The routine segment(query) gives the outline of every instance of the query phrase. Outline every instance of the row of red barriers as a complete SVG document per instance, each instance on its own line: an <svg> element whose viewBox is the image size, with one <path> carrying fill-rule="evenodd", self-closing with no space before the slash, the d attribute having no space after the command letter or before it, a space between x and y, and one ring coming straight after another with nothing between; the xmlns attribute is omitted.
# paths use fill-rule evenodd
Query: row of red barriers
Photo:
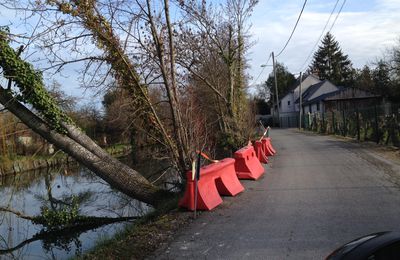
<svg viewBox="0 0 400 260"><path fill-rule="evenodd" d="M264 172L264 168L261 163L257 156L253 146L247 146L239 150L234 153L235 163L235 167L236 173L239 179L251 179L256 180L260 177L261 177Z"/></svg>
<svg viewBox="0 0 400 260"><path fill-rule="evenodd" d="M179 203L179 207L184 207L190 210L210 210L222 203L222 199L220 195L229 196L234 196L245 190L238 179L245 179L258 180L264 173L264 168L261 163L268 163L268 156L273 156L276 152L272 146L270 138L264 138L260 141L255 141L252 146L249 145L239 150L234 153L234 159L228 158L222 160L200 168L200 177L197 183L197 205L195 205L195 180L192 179L192 171L187 172L187 179L186 188L184 196Z"/></svg>

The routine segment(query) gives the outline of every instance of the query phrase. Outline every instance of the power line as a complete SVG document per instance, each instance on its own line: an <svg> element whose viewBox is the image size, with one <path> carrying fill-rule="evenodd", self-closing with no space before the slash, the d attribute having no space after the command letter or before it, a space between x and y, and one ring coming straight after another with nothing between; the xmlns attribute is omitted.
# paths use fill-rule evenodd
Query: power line
<svg viewBox="0 0 400 260"><path fill-rule="evenodd" d="M339 1L340 0L337 0L335 4L325 25L318 39L313 47L310 52L303 64L299 70L300 71L302 71L304 67L304 66L307 62L313 53L316 47L320 41L322 36L323 35L325 30L326 30L327 26L328 25L331 18L336 8Z"/></svg>
<svg viewBox="0 0 400 260"><path fill-rule="evenodd" d="M307 2L307 0L305 0L300 13L297 20L295 25L293 29L291 34L286 43L282 49L276 56L277 57L279 57L285 49L290 41L295 31L302 14L304 9Z"/></svg>
<svg viewBox="0 0 400 260"><path fill-rule="evenodd" d="M263 67L261 71L257 77L250 85L251 86L253 86L257 81L265 69L265 67Z"/></svg>
<svg viewBox="0 0 400 260"><path fill-rule="evenodd" d="M346 0L344 0L335 18L335 19L330 28L329 31L330 32L334 26L343 8L346 2Z"/></svg>
<svg viewBox="0 0 400 260"><path fill-rule="evenodd" d="M255 84L262 74L267 66L268 66L268 62L269 62L271 58L271 53L270 55L265 65L266 66L262 66L262 70L261 71L257 77L249 86L251 86Z"/></svg>

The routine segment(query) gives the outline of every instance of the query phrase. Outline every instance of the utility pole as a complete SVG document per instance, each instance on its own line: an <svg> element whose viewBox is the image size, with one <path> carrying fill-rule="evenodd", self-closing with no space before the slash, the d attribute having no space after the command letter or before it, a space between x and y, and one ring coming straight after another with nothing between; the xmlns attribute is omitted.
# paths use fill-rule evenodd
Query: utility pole
<svg viewBox="0 0 400 260"><path fill-rule="evenodd" d="M302 72L300 72L300 77L299 94L299 130L301 130L302 122Z"/></svg>
<svg viewBox="0 0 400 260"><path fill-rule="evenodd" d="M274 78L275 90L276 96L277 112L278 122L280 126L280 117L279 108L279 104L278 89L277 84L276 67L274 53L273 51L271 55L272 55L273 64Z"/></svg>

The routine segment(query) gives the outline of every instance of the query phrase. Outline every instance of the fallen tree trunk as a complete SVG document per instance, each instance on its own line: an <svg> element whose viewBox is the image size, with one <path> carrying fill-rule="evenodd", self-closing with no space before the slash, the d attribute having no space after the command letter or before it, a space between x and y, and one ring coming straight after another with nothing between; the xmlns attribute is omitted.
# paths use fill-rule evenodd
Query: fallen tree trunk
<svg viewBox="0 0 400 260"><path fill-rule="evenodd" d="M108 183L114 188L134 198L157 207L172 194L153 185L149 181L136 171L111 156L101 148L90 138L77 127L73 123L73 122L58 106L54 100L48 93L44 87L41 75L33 69L32 65L22 60L19 56L9 45L8 37L6 32L0 30L0 66L3 70L2 73L4 77L15 84L19 91L14 91L10 86L6 89L0 86L0 103L23 122L27 126L46 140L65 152L77 161L91 170L97 175ZM20 100L30 104L39 112L42 117L38 116L29 109Z"/></svg>
<svg viewBox="0 0 400 260"><path fill-rule="evenodd" d="M68 154L80 163L84 165L112 186L127 195L154 206L158 205L171 194L153 185L146 179L136 171L125 165L108 155L105 151L102 152L92 144L87 144L84 140L91 139L82 132L79 133L75 132L74 135L81 138L81 143L93 148L91 151L81 144L66 135L62 134L51 128L40 118L15 99L6 89L0 87L0 103L4 105L9 111L15 115L25 124L35 132Z"/></svg>

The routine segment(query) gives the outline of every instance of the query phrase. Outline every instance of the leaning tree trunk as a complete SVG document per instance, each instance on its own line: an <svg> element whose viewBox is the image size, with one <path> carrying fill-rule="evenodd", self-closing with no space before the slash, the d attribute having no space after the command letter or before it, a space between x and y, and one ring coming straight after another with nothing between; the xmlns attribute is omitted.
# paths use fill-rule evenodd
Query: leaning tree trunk
<svg viewBox="0 0 400 260"><path fill-rule="evenodd" d="M121 163L96 147L93 141L82 132L75 128L69 125L69 133L81 141L77 142L66 135L60 133L55 130L50 128L45 121L33 113L20 103L5 89L0 87L0 103L4 105L8 110L19 118L26 125L45 139L52 143L75 159L80 163L84 165L112 186L127 195L152 205L157 206L167 197L165 195L169 193L153 185L146 179L136 171ZM87 147L91 148L90 151Z"/></svg>
<svg viewBox="0 0 400 260"><path fill-rule="evenodd" d="M9 45L8 39L5 32L0 31L0 64L3 76L13 82L17 90L9 86L8 89L0 87L0 103L30 128L51 143L52 143L84 165L115 188L128 195L137 199L155 206L159 205L168 193L153 185L140 174L111 156L102 149L91 139L77 127L73 125L72 120L60 109L52 98L44 88L42 79L39 73L35 71L30 64L20 59L17 54ZM34 109L40 113L42 117L38 116L25 107L20 101L28 103L32 105Z"/></svg>

